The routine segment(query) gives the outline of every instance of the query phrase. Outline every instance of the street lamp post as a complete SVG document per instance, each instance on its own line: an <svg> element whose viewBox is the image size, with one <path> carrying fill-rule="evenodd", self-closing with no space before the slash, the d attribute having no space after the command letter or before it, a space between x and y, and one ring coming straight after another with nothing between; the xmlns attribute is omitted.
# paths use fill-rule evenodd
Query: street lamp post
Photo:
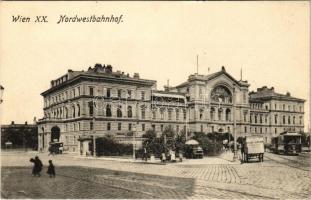
<svg viewBox="0 0 311 200"><path fill-rule="evenodd" d="M235 88L235 84L232 86L234 86L233 91L233 109L234 125L233 129L234 135L234 153L233 160L236 160L237 158L237 145L236 130L236 101L235 103L236 99Z"/></svg>

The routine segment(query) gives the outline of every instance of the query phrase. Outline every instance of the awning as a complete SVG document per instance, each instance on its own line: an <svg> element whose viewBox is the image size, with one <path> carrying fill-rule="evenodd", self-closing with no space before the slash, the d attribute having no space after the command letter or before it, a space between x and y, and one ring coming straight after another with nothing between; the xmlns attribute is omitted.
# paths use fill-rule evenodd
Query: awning
<svg viewBox="0 0 311 200"><path fill-rule="evenodd" d="M198 141L197 141L193 139L189 140L184 143L187 145L199 145Z"/></svg>

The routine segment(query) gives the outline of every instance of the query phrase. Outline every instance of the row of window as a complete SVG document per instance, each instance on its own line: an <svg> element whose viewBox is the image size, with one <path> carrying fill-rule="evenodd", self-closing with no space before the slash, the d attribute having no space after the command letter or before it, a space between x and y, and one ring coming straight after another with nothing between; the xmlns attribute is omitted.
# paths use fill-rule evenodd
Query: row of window
<svg viewBox="0 0 311 200"><path fill-rule="evenodd" d="M275 110L280 110L286 111L284 110L291 111L295 111L295 112L298 111L298 110L296 110L296 105L290 106L292 105L287 105L287 109L286 110L286 105L284 104L279 104L279 108L279 109L278 108L277 106L278 104L275 104L274 105ZM303 108L304 107L300 106L299 105L299 112L303 112Z"/></svg>
<svg viewBox="0 0 311 200"><path fill-rule="evenodd" d="M51 97L45 99L45 107L49 106L53 104L58 103L62 101L66 100L70 98L74 98L81 95L81 91L80 86L77 87L67 91L57 94ZM131 90L117 89L117 97L120 98L129 98L129 99L133 98L133 91ZM108 98L112 97L112 88L104 88L101 90L99 90L99 93L103 93L101 94ZM88 89L88 95L93 96L94 96L94 86L89 86ZM141 91L140 95L140 99L143 100L145 100L145 91Z"/></svg>
<svg viewBox="0 0 311 200"><path fill-rule="evenodd" d="M250 123L254 123L253 122L256 124L257 123L263 124L263 120L267 125L268 121L268 115L263 116L262 114L258 115L255 114L253 117L253 114L250 114Z"/></svg>
<svg viewBox="0 0 311 200"><path fill-rule="evenodd" d="M52 105L56 103L58 103L68 99L73 98L77 96L80 96L81 92L80 86L77 87L67 91L65 91L61 93L59 93L51 97L46 98L44 103L45 105L45 107Z"/></svg>
<svg viewBox="0 0 311 200"><path fill-rule="evenodd" d="M51 112L45 112L45 118L66 118L66 119L70 117L75 118L80 116L80 106L78 103L76 106L72 105L71 108L71 114L69 113L69 109L66 107L59 108L55 109Z"/></svg>
<svg viewBox="0 0 311 200"><path fill-rule="evenodd" d="M282 124L296 124L296 116L292 116L291 118L291 116L287 116L287 118L284 114L282 117ZM303 124L302 120L303 122L303 117L301 116L299 116L299 125L302 125ZM278 115L275 115L274 118L275 124L278 124Z"/></svg>

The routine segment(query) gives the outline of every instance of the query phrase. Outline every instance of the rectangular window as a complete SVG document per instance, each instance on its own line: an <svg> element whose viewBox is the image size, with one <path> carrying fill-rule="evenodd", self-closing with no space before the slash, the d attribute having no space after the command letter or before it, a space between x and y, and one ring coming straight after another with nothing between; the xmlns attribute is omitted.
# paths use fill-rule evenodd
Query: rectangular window
<svg viewBox="0 0 311 200"><path fill-rule="evenodd" d="M152 128L152 130L155 131L155 125L153 123Z"/></svg>
<svg viewBox="0 0 311 200"><path fill-rule="evenodd" d="M121 123L118 123L118 130L121 130Z"/></svg>
<svg viewBox="0 0 311 200"><path fill-rule="evenodd" d="M72 90L73 96L73 97L77 96L75 94L75 89Z"/></svg>
<svg viewBox="0 0 311 200"><path fill-rule="evenodd" d="M111 130L111 123L107 123L107 130Z"/></svg>
<svg viewBox="0 0 311 200"><path fill-rule="evenodd" d="M94 113L93 102L89 102L89 115L92 116L93 116Z"/></svg>
<svg viewBox="0 0 311 200"><path fill-rule="evenodd" d="M156 111L153 111L152 114L152 118L155 119L156 119Z"/></svg>
<svg viewBox="0 0 311 200"><path fill-rule="evenodd" d="M145 131L145 124L142 124L142 131Z"/></svg>
<svg viewBox="0 0 311 200"><path fill-rule="evenodd" d="M163 124L161 124L161 131L163 131Z"/></svg>
<svg viewBox="0 0 311 200"><path fill-rule="evenodd" d="M183 117L185 121L187 116L186 115L186 111L184 109L183 113Z"/></svg>
<svg viewBox="0 0 311 200"><path fill-rule="evenodd" d="M81 87L77 87L78 95L79 97L81 93L80 88Z"/></svg>
<svg viewBox="0 0 311 200"><path fill-rule="evenodd" d="M109 88L107 88L106 93L106 97L110 98L111 96L111 89Z"/></svg>
<svg viewBox="0 0 311 200"><path fill-rule="evenodd" d="M179 125L176 125L176 131L178 134L179 130Z"/></svg>
<svg viewBox="0 0 311 200"><path fill-rule="evenodd" d="M245 125L244 130L244 132L247 133L247 127Z"/></svg>
<svg viewBox="0 0 311 200"><path fill-rule="evenodd" d="M90 130L93 130L94 129L94 125L93 122L90 122Z"/></svg>
<svg viewBox="0 0 311 200"><path fill-rule="evenodd" d="M132 124L130 124L132 123L128 124L128 130L131 131L132 129Z"/></svg>
<svg viewBox="0 0 311 200"><path fill-rule="evenodd" d="M90 96L94 96L94 88L93 87L89 87L89 94Z"/></svg>

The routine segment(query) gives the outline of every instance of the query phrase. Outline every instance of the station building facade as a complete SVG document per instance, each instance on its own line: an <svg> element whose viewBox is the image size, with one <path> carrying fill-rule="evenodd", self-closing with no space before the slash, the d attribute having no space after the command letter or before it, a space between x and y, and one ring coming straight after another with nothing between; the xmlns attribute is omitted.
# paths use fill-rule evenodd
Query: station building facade
<svg viewBox="0 0 311 200"><path fill-rule="evenodd" d="M51 141L60 141L64 143L64 150L75 152L85 153L88 140L94 137L99 137L107 135L113 135L121 142L141 142L141 137L147 130L152 129L159 133L163 132L168 127L172 127L177 134L184 130L189 136L195 132L225 132L236 133L238 137L256 133L263 134L266 142L270 142L271 137L285 130L303 131L304 126L303 121L304 113L303 109L305 100L291 97L289 93L285 95L274 92L274 88L270 89L266 87L260 88L255 92L249 92L249 82L242 80L237 80L227 73L223 66L219 72L206 75L194 74L190 75L187 81L174 87L166 86L164 90L157 90L156 80L141 79L137 72L132 76L120 71L113 71L112 66L97 64L93 67L89 67L87 71L74 71L70 70L60 78L51 81L51 87L42 93L44 100L44 117L38 121L38 144L40 150L47 150Z"/></svg>

